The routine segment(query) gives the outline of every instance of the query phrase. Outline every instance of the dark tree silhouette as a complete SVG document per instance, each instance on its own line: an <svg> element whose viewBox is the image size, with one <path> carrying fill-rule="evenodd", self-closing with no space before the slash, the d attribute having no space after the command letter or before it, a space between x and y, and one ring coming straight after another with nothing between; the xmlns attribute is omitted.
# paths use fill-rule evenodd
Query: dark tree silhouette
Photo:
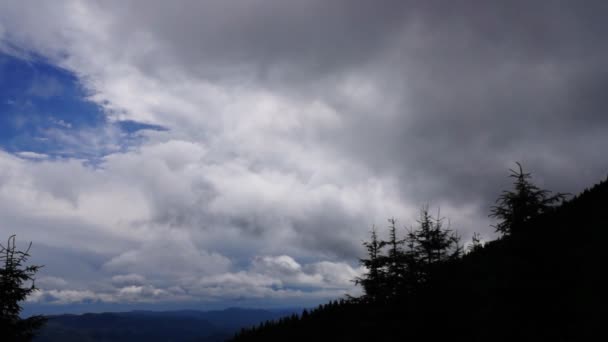
<svg viewBox="0 0 608 342"><path fill-rule="evenodd" d="M471 244L469 245L467 249L467 253L474 253L479 251L483 248L483 244L481 241L481 237L479 233L475 232L476 233L473 233Z"/></svg>
<svg viewBox="0 0 608 342"><path fill-rule="evenodd" d="M29 251L31 247L31 242L26 251L17 251L14 234L9 238L6 246L0 244L0 340L7 341L28 341L34 336L38 329L42 327L46 320L43 316L34 316L23 320L20 316L22 309L20 303L29 295L37 290L34 283L34 275L43 266L35 265L24 266L30 256Z"/></svg>
<svg viewBox="0 0 608 342"><path fill-rule="evenodd" d="M393 297L398 295L402 287L406 278L407 267L405 261L405 254L403 248L404 240L397 237L396 219L392 218L388 220L389 224L389 239L386 241L382 241L381 246L388 246L388 251L387 255L381 257L382 263L386 269L386 279L388 295Z"/></svg>
<svg viewBox="0 0 608 342"><path fill-rule="evenodd" d="M418 221L419 227L415 230L410 231L407 238L412 241L413 251L417 261L424 266L428 266L457 258L461 255L462 250L459 244L460 238L455 232L448 228L443 228L443 219L438 212L437 217L432 217L427 207L423 207Z"/></svg>
<svg viewBox="0 0 608 342"><path fill-rule="evenodd" d="M367 268L368 272L362 276L355 279L355 283L360 284L363 288L365 292L365 299L374 302L385 298L385 290L384 286L385 280L385 271L382 266L383 262L381 254L381 250L383 246L383 242L379 240L375 228L372 228L371 235L371 240L363 243L367 251L367 258L360 259L361 264Z"/></svg>
<svg viewBox="0 0 608 342"><path fill-rule="evenodd" d="M514 190L510 191L503 191L496 201L496 205L492 207L490 217L496 218L501 221L494 226L496 231L505 235L515 234L519 232L524 224L536 217L551 210L555 204L561 203L565 198L567 194L561 193L550 195L551 191L538 188L537 186L530 182L531 174L524 172L521 164L517 161L518 171L510 169L511 174L510 177L514 178Z"/></svg>
<svg viewBox="0 0 608 342"><path fill-rule="evenodd" d="M369 254L362 262L368 269L363 286L366 293L361 299L351 299L319 306L300 319L288 319L255 329L244 330L233 341L337 340L342 341L406 341L429 340L478 341L582 341L605 340L606 332L603 316L605 284L601 270L605 268L608 252L604 245L608 238L605 209L608 204L608 179L568 201L561 201L563 194L553 196L529 183L529 175L520 170L512 172L516 186L514 191L504 191L495 207L505 206L505 211L493 212L502 220L507 220L502 237L482 244L478 234L474 235L472 244L464 255L455 235L445 228L439 216L433 218L424 207L418 223L406 236L402 245L397 235L389 234L388 241L379 242L374 230L370 242L364 243ZM398 298L390 298L390 289L391 241L402 250L406 277ZM368 300L378 293L383 293L381 302Z"/></svg>
<svg viewBox="0 0 608 342"><path fill-rule="evenodd" d="M404 299L414 291L416 287L426 281L432 268L441 263L458 259L462 254L462 248L459 243L459 237L455 232L442 226L444 219L439 216L433 217L429 214L428 207L423 207L417 228L409 231L405 239L398 239L395 219L389 219L389 240L379 240L375 228L371 233L371 241L363 243L367 250L367 258L361 259L361 264L367 268L368 272L354 281L362 286L365 294L362 298L368 302L379 302L396 299ZM388 249L387 254L382 253L384 248Z"/></svg>

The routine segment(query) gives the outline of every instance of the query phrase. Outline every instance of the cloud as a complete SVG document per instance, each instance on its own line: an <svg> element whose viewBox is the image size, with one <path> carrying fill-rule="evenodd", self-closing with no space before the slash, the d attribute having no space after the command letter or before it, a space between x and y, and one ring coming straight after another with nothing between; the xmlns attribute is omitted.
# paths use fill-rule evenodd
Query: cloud
<svg viewBox="0 0 608 342"><path fill-rule="evenodd" d="M466 239L476 230L491 238L487 212L494 199L508 185L507 168L520 160L542 187L574 193L606 176L607 163L601 147L608 144L605 87L607 83L604 8L603 2L570 3L557 6L552 2L462 2L445 4L416 1L309 1L295 4L269 0L240 3L209 1L172 6L165 3L129 1L37 3L3 2L0 6L0 51L34 61L37 55L75 74L90 100L102 109L110 124L85 131L58 126L45 133L64 145L64 158L32 160L0 152L0 208L12 218L0 225L0 234L16 228L24 239L39 240L41 231L52 231L42 243L52 247L94 251L88 269L109 285L92 293L53 292L56 298L94 298L99 293L121 298L173 296L211 298L248 296L282 298L336 294L361 270L353 267L371 226L395 215L407 227L417 218L417 208L426 203L439 207ZM138 131L139 143L123 147L121 131L111 128L119 119L165 126L165 131ZM123 297L111 278L129 274L142 275L144 282L123 285ZM61 277L84 286L84 279ZM84 145L86 153L73 152Z"/></svg>
<svg viewBox="0 0 608 342"><path fill-rule="evenodd" d="M121 285L131 286L135 286L144 284L146 280L143 276L136 274L130 273L132 274L119 275L113 276L111 279L113 284L120 286Z"/></svg>
<svg viewBox="0 0 608 342"><path fill-rule="evenodd" d="M315 300L340 297L347 293L356 294L360 293L351 280L363 272L363 268L353 269L349 264L324 261L301 265L288 255L272 256L255 257L246 270L229 272L209 273L197 279L191 276L197 274L190 270L190 276L174 277L168 282L166 278L154 280L155 285L150 285L150 280L143 276L134 273L111 276L111 283L91 289L71 289L65 280L55 277L42 277L39 282L40 290L29 297L28 302L51 304L106 303L125 303L176 302L210 300L226 300L246 298L250 299L261 298L269 300L300 299L304 298Z"/></svg>
<svg viewBox="0 0 608 342"><path fill-rule="evenodd" d="M23 151L17 153L18 156L29 159L35 159L33 160L40 159L44 159L48 158L48 155L34 152L28 151Z"/></svg>
<svg viewBox="0 0 608 342"><path fill-rule="evenodd" d="M47 288L62 289L68 286L68 282L64 279L60 277L48 276L42 276L44 277L37 278L36 281L36 286L40 288Z"/></svg>
<svg viewBox="0 0 608 342"><path fill-rule="evenodd" d="M216 253L210 253L200 250L190 241L186 237L182 238L175 238L183 234L173 233L166 236L155 239L145 244L140 248L125 252L111 259L102 266L110 272L121 272L150 274L155 276L174 277L191 277L198 274L212 274L224 271L230 267L231 261L227 258Z"/></svg>
<svg viewBox="0 0 608 342"><path fill-rule="evenodd" d="M177 301L181 299L164 290L155 288L149 285L142 286L130 285L115 290L111 292L96 292L89 290L40 290L33 293L27 300L31 303L41 303L54 305L77 304L90 303L88 304L103 303L151 303L170 300Z"/></svg>
<svg viewBox="0 0 608 342"><path fill-rule="evenodd" d="M354 284L350 281L362 273L363 269L354 269L346 263L337 263L325 261L316 263L301 265L291 257L286 255L278 256L262 256L254 257L247 270L202 277L197 283L198 286L189 288L193 293L202 293L206 296L225 298L266 298L271 299L297 297L321 298L342 297L347 293L356 294L360 291L354 288ZM347 281L343 278L353 276Z"/></svg>
<svg viewBox="0 0 608 342"><path fill-rule="evenodd" d="M46 302L57 304L64 304L88 302L96 302L104 299L108 300L111 298L108 296L99 295L89 290L51 290L49 291L38 291L34 292L32 296L28 297L28 301L33 302L37 302L43 300Z"/></svg>

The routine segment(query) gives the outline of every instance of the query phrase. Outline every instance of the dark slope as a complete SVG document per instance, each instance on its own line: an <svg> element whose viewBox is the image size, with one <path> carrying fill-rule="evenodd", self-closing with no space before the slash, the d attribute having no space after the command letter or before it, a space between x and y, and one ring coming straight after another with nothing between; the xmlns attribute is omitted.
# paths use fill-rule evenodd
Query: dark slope
<svg viewBox="0 0 608 342"><path fill-rule="evenodd" d="M356 341L426 340L487 341L580 341L605 340L606 330L601 324L606 316L606 306L600 301L601 295L607 289L602 279L606 270L608 233L608 182L604 181L553 210L529 222L524 231L516 235L490 242L483 248L436 270L427 284L416 292L415 296L381 305L359 304L347 301L321 307L301 317L295 317L242 333L234 341L251 340L333 340Z"/></svg>

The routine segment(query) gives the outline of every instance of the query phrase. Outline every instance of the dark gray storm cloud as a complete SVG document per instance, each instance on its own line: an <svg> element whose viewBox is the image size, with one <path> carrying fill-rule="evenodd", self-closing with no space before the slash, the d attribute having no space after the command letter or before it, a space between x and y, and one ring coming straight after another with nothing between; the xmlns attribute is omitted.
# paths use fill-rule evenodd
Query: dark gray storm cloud
<svg viewBox="0 0 608 342"><path fill-rule="evenodd" d="M125 18L118 19L111 32L117 35L133 32L133 26L144 27L171 50L167 58L177 65L191 67L190 71L198 71L203 76L222 79L245 76L271 80L275 77L317 78L326 73L334 73L370 60L397 34L408 11L408 2L385 0L375 2L359 1L277 1L255 0L242 2L208 1L183 3L179 5L162 1L144 2L124 2L104 3L101 7L112 7L112 12L122 14ZM147 67L147 61L143 59L140 66ZM153 68L146 71L154 72Z"/></svg>
<svg viewBox="0 0 608 342"><path fill-rule="evenodd" d="M394 36L379 61L393 73L378 86L387 90L388 102L397 101L397 105L390 109L396 112L387 118L370 116L363 120L350 122L351 126L341 138L341 146L380 172L395 172L403 181L404 193L424 201L435 201L447 198L453 201L483 199L486 204L493 199L504 182L507 167L520 160L551 188L568 191L578 191L582 187L605 177L607 164L601 156L608 119L605 92L608 79L606 59L608 50L604 41L604 34L608 28L602 18L607 11L605 3L541 2L454 2L437 4L428 2L415 8L402 24L400 34Z"/></svg>
<svg viewBox="0 0 608 342"><path fill-rule="evenodd" d="M274 91L321 98L346 117L345 126L319 135L327 149L335 148L379 172L394 174L403 179L404 194L420 201L435 201L445 196L453 200L483 198L487 203L502 185L506 167L520 160L551 186L573 191L605 175L606 164L592 144L600 144L608 122L605 91L608 80L605 41L607 5L603 2L503 1L379 1L310 1L306 2L254 1L245 3L205 2L192 7L161 3L156 6L143 6L136 2L121 9L130 19L115 27L116 33L134 31L131 25L149 28L168 47L171 61L191 72L201 71L204 76L268 87ZM377 87L379 94L374 108L358 108L336 93L336 81L350 74L357 74ZM581 172L589 178L580 181Z"/></svg>

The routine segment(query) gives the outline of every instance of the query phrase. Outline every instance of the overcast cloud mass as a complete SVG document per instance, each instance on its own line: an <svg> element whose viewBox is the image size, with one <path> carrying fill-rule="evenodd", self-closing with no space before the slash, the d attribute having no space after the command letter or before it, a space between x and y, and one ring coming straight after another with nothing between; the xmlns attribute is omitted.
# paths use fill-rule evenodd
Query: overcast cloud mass
<svg viewBox="0 0 608 342"><path fill-rule="evenodd" d="M31 301L39 303L218 303L254 300L283 304L312 303L358 291L350 281L363 271L356 262L363 252L361 245L373 224L384 227L387 217L396 217L402 226L414 224L420 206L427 203L440 210L467 241L475 230L488 239L495 237L487 215L495 197L509 184L507 169L519 160L532 172L538 185L552 190L575 193L606 177L608 166L604 148L608 145L608 47L606 42L608 5L605 1L281 1L277 0L207 1L4 1L0 2L0 50L4 60L49 64L75 80L84 100L103 116L84 128L77 126L86 109L59 118L61 109L47 115L53 126L31 139L60 141L62 152L24 148L0 148L0 238L16 233L20 242L33 241L32 261L46 265L37 283L42 289ZM66 98L68 81L57 76L33 80L26 96L44 98ZM126 132L117 127L126 121L152 128ZM7 107L16 101L6 93L0 99ZM27 123L27 113L18 118Z"/></svg>

